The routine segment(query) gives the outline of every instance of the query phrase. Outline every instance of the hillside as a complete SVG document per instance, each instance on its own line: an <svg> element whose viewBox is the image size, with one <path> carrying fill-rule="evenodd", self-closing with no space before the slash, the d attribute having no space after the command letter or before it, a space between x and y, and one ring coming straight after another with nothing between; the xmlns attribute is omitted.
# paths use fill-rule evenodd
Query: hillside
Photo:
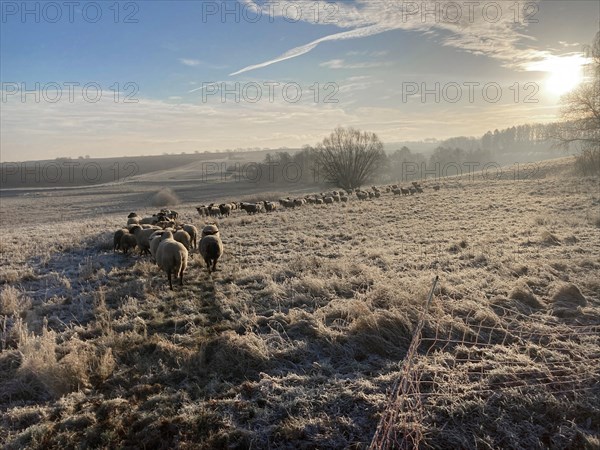
<svg viewBox="0 0 600 450"><path fill-rule="evenodd" d="M9 449L75 447L108 448L368 448L380 424L381 433L429 448L597 448L600 443L600 281L600 197L597 178L575 178L568 173L568 159L547 163L532 177L520 179L447 178L436 193L426 181L424 194L405 197L383 194L381 198L363 201L351 197L348 204L316 205L249 216L240 211L218 221L226 250L218 271L210 277L194 253L185 276L186 284L169 292L165 276L149 258L112 253L112 234L126 222L126 214L106 212L84 219L43 220L53 205L40 198L37 219L31 210L34 200L13 197L14 222L2 221L0 281L0 441ZM200 227L204 224L190 199L176 208ZM429 310L424 309L434 276L440 276ZM239 187L237 198L254 193ZM91 192L84 202L94 208ZM98 205L108 201L97 194Z"/></svg>

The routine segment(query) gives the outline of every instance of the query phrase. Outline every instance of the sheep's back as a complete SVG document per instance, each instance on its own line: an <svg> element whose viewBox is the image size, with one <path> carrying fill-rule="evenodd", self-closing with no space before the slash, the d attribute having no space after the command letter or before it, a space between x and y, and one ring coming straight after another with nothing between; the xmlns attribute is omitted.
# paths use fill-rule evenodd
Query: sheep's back
<svg viewBox="0 0 600 450"><path fill-rule="evenodd" d="M178 273L187 266L188 252L184 245L172 239L167 239L160 242L160 243L156 252L156 261L158 266L163 270Z"/></svg>
<svg viewBox="0 0 600 450"><path fill-rule="evenodd" d="M201 255L205 258L209 257L212 258L216 258L220 257L223 251L223 245L221 240L218 236L214 235L208 235L204 236L200 242L200 251Z"/></svg>

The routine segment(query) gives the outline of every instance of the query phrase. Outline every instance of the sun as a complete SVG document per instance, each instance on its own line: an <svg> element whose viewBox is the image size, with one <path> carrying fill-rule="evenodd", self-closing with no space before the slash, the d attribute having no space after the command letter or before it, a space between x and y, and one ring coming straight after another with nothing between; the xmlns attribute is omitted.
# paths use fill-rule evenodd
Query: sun
<svg viewBox="0 0 600 450"><path fill-rule="evenodd" d="M582 80L582 73L581 66L572 66L567 65L554 68L549 74L545 81L546 87L550 93L561 96L573 90Z"/></svg>
<svg viewBox="0 0 600 450"><path fill-rule="evenodd" d="M561 96L571 91L579 85L583 80L583 72L582 68L586 63L586 59L580 55L571 55L569 56L549 56L544 60L533 63L529 66L529 70L542 71L547 73L544 82L545 89L550 95L557 96Z"/></svg>

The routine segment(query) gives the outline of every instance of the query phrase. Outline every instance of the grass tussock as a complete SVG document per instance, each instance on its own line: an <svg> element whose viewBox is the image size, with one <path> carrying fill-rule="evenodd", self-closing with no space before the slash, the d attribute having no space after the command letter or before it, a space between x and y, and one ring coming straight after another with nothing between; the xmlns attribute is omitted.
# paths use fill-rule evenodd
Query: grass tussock
<svg viewBox="0 0 600 450"><path fill-rule="evenodd" d="M180 200L175 192L171 189L167 187L164 187L151 197L150 205L154 207L164 207L175 206L180 204Z"/></svg>

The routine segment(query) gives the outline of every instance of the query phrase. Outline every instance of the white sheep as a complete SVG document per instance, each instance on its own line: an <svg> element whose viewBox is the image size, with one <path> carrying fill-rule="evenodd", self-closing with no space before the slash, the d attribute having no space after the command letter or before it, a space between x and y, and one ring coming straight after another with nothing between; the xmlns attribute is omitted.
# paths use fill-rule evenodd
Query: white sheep
<svg viewBox="0 0 600 450"><path fill-rule="evenodd" d="M156 261L158 266L167 273L168 280L170 289L173 290L172 281L172 275L180 279L180 284L183 285L183 274L187 267L188 253L187 249L180 243L173 239L173 234L169 231L165 231L161 237L159 238L161 242L158 246L156 253Z"/></svg>
<svg viewBox="0 0 600 450"><path fill-rule="evenodd" d="M156 253L159 245L161 241L161 236L166 232L163 230L156 230L149 238L149 248L151 256L156 260Z"/></svg>
<svg viewBox="0 0 600 450"><path fill-rule="evenodd" d="M184 224L182 227L184 231L186 231L189 235L191 239L192 248L195 249L197 248L198 230L194 225L188 224Z"/></svg>
<svg viewBox="0 0 600 450"><path fill-rule="evenodd" d="M189 234L184 230L177 230L173 235L174 240L181 243L185 246L187 250L190 250L191 246L191 238Z"/></svg>
<svg viewBox="0 0 600 450"><path fill-rule="evenodd" d="M137 244L140 250L140 254L149 253L150 246L149 239L152 234L156 231L157 227L153 228L142 228L138 225L134 225L134 226L130 228L130 233L136 237Z"/></svg>

